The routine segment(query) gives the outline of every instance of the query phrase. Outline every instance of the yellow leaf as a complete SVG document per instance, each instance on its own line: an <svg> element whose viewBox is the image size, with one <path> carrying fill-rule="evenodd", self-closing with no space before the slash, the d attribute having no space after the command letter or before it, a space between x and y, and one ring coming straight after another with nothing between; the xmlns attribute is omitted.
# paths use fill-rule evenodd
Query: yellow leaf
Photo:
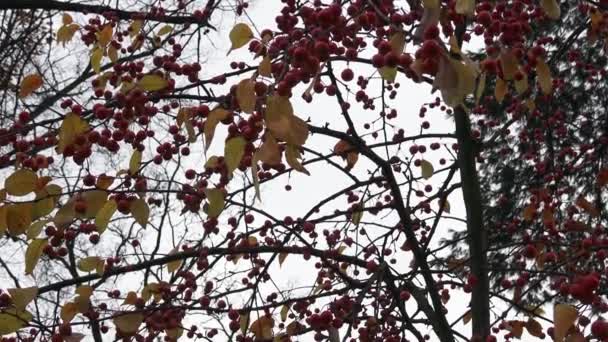
<svg viewBox="0 0 608 342"><path fill-rule="evenodd" d="M456 0L456 2L455 9L456 13L464 15L472 15L474 14L475 6L475 1L473 0Z"/></svg>
<svg viewBox="0 0 608 342"><path fill-rule="evenodd" d="M271 317L263 316L257 320L252 323L250 327L250 331L254 334L256 338L261 339L268 339L272 338L273 334L274 321Z"/></svg>
<svg viewBox="0 0 608 342"><path fill-rule="evenodd" d="M233 172L239 165L243 156L245 151L246 141L242 136L238 136L230 139L225 143L224 155L225 161L227 167L228 175L231 175Z"/></svg>
<svg viewBox="0 0 608 342"><path fill-rule="evenodd" d="M527 221L532 221L536 212L536 209L534 205L532 204L530 204L524 208L523 215L524 220Z"/></svg>
<svg viewBox="0 0 608 342"><path fill-rule="evenodd" d="M37 193L35 201L33 204L32 214L32 218L35 219L50 214L55 207L57 197L49 195L46 190L44 190Z"/></svg>
<svg viewBox="0 0 608 342"><path fill-rule="evenodd" d="M68 42L70 42L73 38L74 34L77 32L80 27L78 24L67 24L60 27L57 32L56 39L58 43L62 43L63 47Z"/></svg>
<svg viewBox="0 0 608 342"><path fill-rule="evenodd" d="M7 289L12 299L13 304L18 311L23 311L32 300L37 297L38 291L38 287L30 287L26 288L21 288Z"/></svg>
<svg viewBox="0 0 608 342"><path fill-rule="evenodd" d="M126 314L122 314L114 318L113 321L116 327L122 332L126 334L134 334L138 331L139 327L143 321L144 317L142 313L128 313Z"/></svg>
<svg viewBox="0 0 608 342"><path fill-rule="evenodd" d="M358 226L359 225L363 215L363 211L358 210L351 214L351 222L356 226Z"/></svg>
<svg viewBox="0 0 608 342"><path fill-rule="evenodd" d="M19 97L22 98L28 96L41 87L43 83L42 77L38 74L30 74L32 75L25 76L21 82L20 87L19 93Z"/></svg>
<svg viewBox="0 0 608 342"><path fill-rule="evenodd" d="M149 74L144 76L137 82L137 86L142 89L146 91L158 91L163 89L168 86L168 81L162 77L154 74Z"/></svg>
<svg viewBox="0 0 608 342"><path fill-rule="evenodd" d="M114 64L118 59L118 50L112 45L108 48L107 53L109 58Z"/></svg>
<svg viewBox="0 0 608 342"><path fill-rule="evenodd" d="M212 142L216 127L219 122L227 118L231 114L227 110L218 107L210 112L204 125L205 147L205 151L208 150Z"/></svg>
<svg viewBox="0 0 608 342"><path fill-rule="evenodd" d="M553 87L553 83L551 74L550 70L548 66L542 58L538 58L536 64L536 68L538 80L541 89L544 94L547 95L551 94Z"/></svg>
<svg viewBox="0 0 608 342"><path fill-rule="evenodd" d="M224 193L220 189L212 188L207 188L205 191L206 196L209 203L207 214L210 217L218 217L222 211L224 207Z"/></svg>
<svg viewBox="0 0 608 342"><path fill-rule="evenodd" d="M310 175L310 174L304 167L299 160L301 157L300 148L297 146L288 143L285 150L286 160L289 166L296 170L305 174Z"/></svg>
<svg viewBox="0 0 608 342"><path fill-rule="evenodd" d="M89 272L98 271L100 267L103 268L105 261L99 257L95 256L90 256L92 257L86 257L79 260L77 264L78 269L82 271L83 272Z"/></svg>
<svg viewBox="0 0 608 342"><path fill-rule="evenodd" d="M506 83L500 78L498 77L496 78L495 91L495 98L498 103L501 103L504 99L505 96L507 92L507 87Z"/></svg>
<svg viewBox="0 0 608 342"><path fill-rule="evenodd" d="M240 82L237 86L236 91L236 98L242 111L251 114L255 109L256 99L255 86L255 82L250 79L245 79Z"/></svg>
<svg viewBox="0 0 608 342"><path fill-rule="evenodd" d="M29 244L26 250L25 257L25 275L31 275L40 258L42 254L44 249L48 243L46 239L33 239Z"/></svg>
<svg viewBox="0 0 608 342"><path fill-rule="evenodd" d="M95 218L95 223L97 230L100 234L105 231L111 219L117 208L117 203L113 200L108 200L98 212Z"/></svg>
<svg viewBox="0 0 608 342"><path fill-rule="evenodd" d="M281 161L281 151L279 146L274 137L268 132L265 136L263 144L261 145L256 153L256 161L259 160L266 163L270 165L278 165Z"/></svg>
<svg viewBox="0 0 608 342"><path fill-rule="evenodd" d="M243 313L241 314L240 315L239 321L240 325L240 330L244 336L245 333L246 334L248 326L249 326L249 313Z"/></svg>
<svg viewBox="0 0 608 342"><path fill-rule="evenodd" d="M90 298L93 293L93 288L90 286L86 285L82 285L78 287L77 287L75 291L76 294L85 298Z"/></svg>
<svg viewBox="0 0 608 342"><path fill-rule="evenodd" d="M230 51L237 49L247 44L253 37L253 33L249 27L249 26L243 23L239 23L233 27L229 35L230 40L232 45Z"/></svg>
<svg viewBox="0 0 608 342"><path fill-rule="evenodd" d="M554 341L559 342L563 342L567 332L571 327L577 319L578 315L577 309L573 306L568 304L556 304L554 307L553 321L554 325Z"/></svg>
<svg viewBox="0 0 608 342"><path fill-rule="evenodd" d="M523 72L523 77L519 80L515 80L515 88L518 93L520 95L524 93L528 90L529 85L528 84L528 79L526 74L524 73Z"/></svg>
<svg viewBox="0 0 608 342"><path fill-rule="evenodd" d="M167 268L169 273L172 273L179 269L182 264L182 260L176 260L167 263ZM178 248L176 247L170 251L168 255L173 255L177 253L178 252Z"/></svg>
<svg viewBox="0 0 608 342"><path fill-rule="evenodd" d="M86 203L86 211L83 213L77 213L77 217L81 218L85 218L89 219L94 218L104 205L107 199L107 192L102 190L92 190L81 193L80 199Z"/></svg>
<svg viewBox="0 0 608 342"><path fill-rule="evenodd" d="M35 190L37 183L38 178L35 172L25 169L19 169L4 180L4 186L6 190L9 195L20 196L24 196Z"/></svg>
<svg viewBox="0 0 608 342"><path fill-rule="evenodd" d="M58 153L63 153L64 149L69 145L73 144L77 136L88 131L89 127L87 122L83 120L80 116L72 113L68 113L64 118L59 132L59 137L58 141L57 148Z"/></svg>
<svg viewBox="0 0 608 342"><path fill-rule="evenodd" d="M482 96L485 89L486 79L486 74L485 72L480 75L480 76L477 83L477 89L475 94L476 104L479 104L479 102Z"/></svg>
<svg viewBox="0 0 608 342"><path fill-rule="evenodd" d="M434 170L433 165L429 162L423 159L422 161L421 159L421 173L422 177L426 179L430 179L432 176L434 172Z"/></svg>
<svg viewBox="0 0 608 342"><path fill-rule="evenodd" d="M139 198L132 202L131 201L131 205L130 209L133 216L138 223L145 229L149 220L149 216L150 210L148 205L144 199Z"/></svg>
<svg viewBox="0 0 608 342"><path fill-rule="evenodd" d="M29 321L33 320L33 315L26 311L18 311L13 308L9 308L0 312L0 336L11 334L18 331L18 330L27 326Z"/></svg>
<svg viewBox="0 0 608 342"><path fill-rule="evenodd" d="M265 121L268 128L272 133L275 138L280 139L290 144L298 146L302 146L307 139L309 133L308 126L303 120L294 115L292 106L288 98L280 96L274 95L267 99L267 106L265 114Z"/></svg>
<svg viewBox="0 0 608 342"><path fill-rule="evenodd" d="M587 213L593 217L599 217L600 213L598 209L583 196L579 196L575 202L576 205Z"/></svg>
<svg viewBox="0 0 608 342"><path fill-rule="evenodd" d="M8 228L7 219L7 212L8 206L5 205L0 207L0 236L4 236L4 232L6 232Z"/></svg>
<svg viewBox="0 0 608 342"><path fill-rule="evenodd" d="M288 305L283 305L281 309L280 314L281 319L283 322L286 321L289 312L289 308L290 309Z"/></svg>
<svg viewBox="0 0 608 342"><path fill-rule="evenodd" d="M105 175L100 175L97 179L96 183L96 187L100 189L107 190L112 184L114 180L114 177L109 176Z"/></svg>
<svg viewBox="0 0 608 342"><path fill-rule="evenodd" d="M169 25L165 25L159 30L157 34L158 36L162 36L171 33L173 31L173 27Z"/></svg>
<svg viewBox="0 0 608 342"><path fill-rule="evenodd" d="M26 235L28 240L31 240L39 236L42 231L44 227L49 221L50 220L42 220L33 223L30 226L27 230Z"/></svg>
<svg viewBox="0 0 608 342"><path fill-rule="evenodd" d="M112 25L108 24L106 25L105 25L101 31L97 33L97 37L99 45L99 46L104 47L108 45L112 39L113 34L113 30Z"/></svg>
<svg viewBox="0 0 608 342"><path fill-rule="evenodd" d="M557 0L540 0L540 4L542 8L547 16L548 17L554 20L556 20L560 18L561 11L559 3Z"/></svg>
<svg viewBox="0 0 608 342"><path fill-rule="evenodd" d="M91 53L90 62L92 67L96 74L99 74L101 70L101 63L103 56L104 50L99 47L95 47Z"/></svg>
<svg viewBox="0 0 608 342"><path fill-rule="evenodd" d="M63 227L67 225L71 224L75 217L74 202L73 200L70 200L55 213L53 220L54 224L59 227Z"/></svg>
<svg viewBox="0 0 608 342"><path fill-rule="evenodd" d="M535 320L530 318L525 324L525 327L530 335L541 338L544 334L542 325L539 322Z"/></svg>
<svg viewBox="0 0 608 342"><path fill-rule="evenodd" d="M135 305L137 302L138 297L136 293L132 291L129 291L122 304L123 305Z"/></svg>
<svg viewBox="0 0 608 342"><path fill-rule="evenodd" d="M60 316L63 322L67 323L71 322L78 312L78 307L75 303L71 302L68 302L63 305L61 309Z"/></svg>
<svg viewBox="0 0 608 342"><path fill-rule="evenodd" d="M130 25L128 31L129 31L129 35L130 37L134 37L138 35L140 32L142 28L144 23L143 20L139 19L138 20L134 20Z"/></svg>
<svg viewBox="0 0 608 342"><path fill-rule="evenodd" d="M139 169L139 166L142 160L142 152L137 149L135 149L130 159L129 164L129 172L131 175L135 175Z"/></svg>
<svg viewBox="0 0 608 342"><path fill-rule="evenodd" d="M272 75L272 66L270 57L266 56L265 56L261 62L258 68L258 73L262 76L267 77L271 77Z"/></svg>
<svg viewBox="0 0 608 342"><path fill-rule="evenodd" d="M502 67L503 75L503 79L507 81L513 79L516 73L519 68L518 60L515 54L510 50L506 50L501 52L500 57L500 62Z"/></svg>
<svg viewBox="0 0 608 342"><path fill-rule="evenodd" d="M397 68L395 67L391 67L385 66L378 69L379 74L380 74L383 79L389 82L394 82L396 78L397 74Z"/></svg>
<svg viewBox="0 0 608 342"><path fill-rule="evenodd" d="M288 253L280 253L278 257L279 265L282 266L282 265L286 259L288 255Z"/></svg>
<svg viewBox="0 0 608 342"><path fill-rule="evenodd" d="M18 203L7 207L6 218L7 225L8 231L11 236L17 236L26 232L32 221L32 211L33 205L30 203Z"/></svg>
<svg viewBox="0 0 608 342"><path fill-rule="evenodd" d="M73 19L70 14L66 13L65 12L62 16L62 21L63 25L68 25L72 23L73 21Z"/></svg>
<svg viewBox="0 0 608 342"><path fill-rule="evenodd" d="M523 333L524 323L525 322L519 321L509 321L508 324L507 328L515 338L520 339Z"/></svg>

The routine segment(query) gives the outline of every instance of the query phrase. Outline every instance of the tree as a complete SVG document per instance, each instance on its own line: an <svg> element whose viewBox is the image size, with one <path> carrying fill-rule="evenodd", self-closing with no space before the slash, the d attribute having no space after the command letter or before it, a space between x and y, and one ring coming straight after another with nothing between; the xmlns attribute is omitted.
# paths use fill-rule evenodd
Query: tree
<svg viewBox="0 0 608 342"><path fill-rule="evenodd" d="M2 24L8 56L9 83L19 86L3 88L0 168L4 178L0 216L2 280L10 284L0 295L0 332L6 340L101 341L113 338L142 341L187 339L253 341L327 340L332 341L482 341L549 336L557 341L606 340L608 327L600 315L608 310L605 291L606 215L603 203L608 176L605 164L606 124L601 85L589 91L606 72L604 3L545 0L496 2L359 0L351 1L282 1L273 21L252 21L251 7L265 5L219 0L197 1L82 2L27 0L4 0L0 5L5 18L17 18ZM442 95L418 108L401 108L410 85ZM209 46L221 46L222 39L231 43L218 71L205 57ZM281 277L291 271L304 275L296 285ZM452 205L465 208L462 217L450 215ZM48 30L37 24L48 20Z"/></svg>

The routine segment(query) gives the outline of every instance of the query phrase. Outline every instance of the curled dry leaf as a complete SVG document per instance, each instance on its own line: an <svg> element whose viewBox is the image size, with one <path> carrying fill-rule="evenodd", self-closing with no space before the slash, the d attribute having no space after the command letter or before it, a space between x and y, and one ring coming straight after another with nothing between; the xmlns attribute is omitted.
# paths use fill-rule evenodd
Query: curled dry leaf
<svg viewBox="0 0 608 342"><path fill-rule="evenodd" d="M32 75L25 76L21 82L18 96L21 98L28 96L41 87L43 83L42 77L38 74L30 74Z"/></svg>

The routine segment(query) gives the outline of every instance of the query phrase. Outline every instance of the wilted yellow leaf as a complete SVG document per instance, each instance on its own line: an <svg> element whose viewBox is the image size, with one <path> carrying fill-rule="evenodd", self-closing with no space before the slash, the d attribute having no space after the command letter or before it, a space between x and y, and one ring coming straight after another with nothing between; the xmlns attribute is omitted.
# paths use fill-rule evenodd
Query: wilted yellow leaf
<svg viewBox="0 0 608 342"><path fill-rule="evenodd" d="M274 321L271 317L263 316L257 320L252 323L250 327L250 331L254 334L256 338L261 339L268 339L272 338L273 334Z"/></svg>
<svg viewBox="0 0 608 342"><path fill-rule="evenodd" d="M420 164L421 169L421 173L422 177L426 179L430 179L432 176L434 172L434 169L432 164L426 160L422 159L424 160L421 160L421 166Z"/></svg>
<svg viewBox="0 0 608 342"><path fill-rule="evenodd" d="M266 163L270 165L276 165L280 163L282 154L279 146L275 138L269 133L265 134L263 143L256 152L254 160L259 160Z"/></svg>
<svg viewBox="0 0 608 342"><path fill-rule="evenodd" d="M280 253L278 257L279 265L279 266L283 266L282 265L286 259L288 255L288 253L282 252L284 253Z"/></svg>
<svg viewBox="0 0 608 342"><path fill-rule="evenodd" d="M26 250L25 257L25 274L30 275L33 271L39 260L43 252L44 246L45 248L48 243L46 239L33 239L29 244Z"/></svg>
<svg viewBox="0 0 608 342"><path fill-rule="evenodd" d="M143 90L148 91L158 91L163 89L168 86L168 81L162 77L154 74L149 74L144 76L137 82L137 86Z"/></svg>
<svg viewBox="0 0 608 342"><path fill-rule="evenodd" d="M554 341L559 342L563 342L567 332L577 319L578 315L577 309L573 306L568 304L556 304L554 307L553 321L554 325Z"/></svg>
<svg viewBox="0 0 608 342"><path fill-rule="evenodd" d="M296 170L305 174L310 175L310 174L302 164L299 160L301 157L300 147L290 144L286 146L285 152L286 160L289 166Z"/></svg>
<svg viewBox="0 0 608 342"><path fill-rule="evenodd" d="M62 43L63 47L68 42L70 42L73 38L74 34L77 32L80 27L78 24L67 24L60 27L57 32L56 39L58 43Z"/></svg>
<svg viewBox="0 0 608 342"><path fill-rule="evenodd" d="M233 27L229 35L230 40L232 45L230 51L237 49L243 46L249 42L253 37L253 33L247 24L239 23Z"/></svg>
<svg viewBox="0 0 608 342"><path fill-rule="evenodd" d="M38 287L30 287L26 288L19 288L7 289L12 299L13 304L18 311L23 311L32 300L37 297L38 291Z"/></svg>
<svg viewBox="0 0 608 342"><path fill-rule="evenodd" d="M240 327L240 331L243 333L241 334L246 334L248 326L249 326L249 313L241 313L239 319Z"/></svg>
<svg viewBox="0 0 608 342"><path fill-rule="evenodd" d="M105 264L104 260L99 257L95 256L90 256L92 257L86 257L79 260L77 264L78 269L84 272L91 272L95 271L99 273L100 268L103 272L104 262Z"/></svg>
<svg viewBox="0 0 608 342"><path fill-rule="evenodd" d="M182 260L176 260L167 263L167 269L169 273L172 273L179 269L179 268L182 264ZM176 247L170 251L168 255L173 255L177 253L178 252L178 248Z"/></svg>
<svg viewBox="0 0 608 342"><path fill-rule="evenodd" d="M497 102L500 103L503 101L508 89L507 90L507 85L501 78L497 77L496 80L494 95Z"/></svg>
<svg viewBox="0 0 608 342"><path fill-rule="evenodd" d="M286 305L283 305L281 309L280 314L281 319L283 322L286 321L289 311L290 308L289 305L285 304Z"/></svg>
<svg viewBox="0 0 608 342"><path fill-rule="evenodd" d="M205 150L208 150L212 142L216 127L219 122L227 118L231 114L225 109L218 107L210 112L204 125L205 146Z"/></svg>
<svg viewBox="0 0 608 342"><path fill-rule="evenodd" d="M35 172L27 169L19 169L4 180L4 186L8 194L16 196L22 196L26 195L35 190L37 183L38 178Z"/></svg>
<svg viewBox="0 0 608 342"><path fill-rule="evenodd" d="M584 211L593 217L598 217L600 214L599 210L583 196L579 196L576 200L575 204Z"/></svg>
<svg viewBox="0 0 608 342"><path fill-rule="evenodd" d="M169 25L165 25L159 30L157 34L158 36L162 36L171 33L173 31L173 27Z"/></svg>
<svg viewBox="0 0 608 342"><path fill-rule="evenodd" d="M218 217L222 211L224 207L224 193L219 189L213 188L209 188L205 190L206 197L209 203L207 214L210 217Z"/></svg>
<svg viewBox="0 0 608 342"><path fill-rule="evenodd" d="M108 200L98 212L95 218L95 224L99 233L103 233L106 229L111 219L117 208L117 203L113 200Z"/></svg>
<svg viewBox="0 0 608 342"><path fill-rule="evenodd" d="M19 204L14 204L7 207L6 216L6 221L9 234L13 236L17 236L26 232L32 221L32 210L33 206L32 203L17 203Z"/></svg>
<svg viewBox="0 0 608 342"><path fill-rule="evenodd" d="M11 334L18 331L18 330L27 326L28 322L33 319L33 315L26 311L19 311L13 308L9 308L0 312L0 336L5 335Z"/></svg>
<svg viewBox="0 0 608 342"><path fill-rule="evenodd" d="M548 17L554 20L556 20L560 18L561 12L560 6L558 1L556 0L540 0L540 4L543 10L547 16Z"/></svg>
<svg viewBox="0 0 608 342"><path fill-rule="evenodd" d="M242 136L238 136L230 139L225 143L224 155L225 161L227 167L228 175L230 176L234 170L238 167L240 163L245 151L246 141Z"/></svg>
<svg viewBox="0 0 608 342"><path fill-rule="evenodd" d="M271 77L272 75L272 66L270 57L266 56L265 56L261 62L258 68L258 73L262 76L267 77Z"/></svg>
<svg viewBox="0 0 608 342"><path fill-rule="evenodd" d="M101 63L103 56L104 50L99 47L95 47L91 53L90 62L92 67L96 74L99 74L101 70Z"/></svg>
<svg viewBox="0 0 608 342"><path fill-rule="evenodd" d="M457 0L456 2L455 9L456 13L466 15L472 15L474 14L475 6L475 1L473 0Z"/></svg>
<svg viewBox="0 0 608 342"><path fill-rule="evenodd" d="M135 175L139 169L140 164L142 160L142 152L137 149L135 149L132 154L129 163L129 172L131 175Z"/></svg>
<svg viewBox="0 0 608 342"><path fill-rule="evenodd" d="M538 81L541 89L544 94L547 95L551 94L553 87L553 83L550 69L546 63L543 58L538 58L536 64L536 68Z"/></svg>
<svg viewBox="0 0 608 342"><path fill-rule="evenodd" d="M59 132L59 137L57 147L57 152L62 154L66 146L73 144L77 136L88 131L89 127L87 122L83 120L80 116L72 113L68 113L64 118Z"/></svg>
<svg viewBox="0 0 608 342"><path fill-rule="evenodd" d="M36 90L42 86L43 82L42 77L38 74L30 74L32 75L25 76L21 82L20 87L19 93L19 97L22 98L30 95Z"/></svg>
<svg viewBox="0 0 608 342"><path fill-rule="evenodd" d="M112 44L107 50L107 54L111 62L115 63L118 59L118 49L116 49Z"/></svg>
<svg viewBox="0 0 608 342"><path fill-rule="evenodd" d="M42 231L44 227L49 221L50 220L41 220L36 222L35 222L28 227L26 234L28 240L31 240L39 236Z"/></svg>
<svg viewBox="0 0 608 342"><path fill-rule="evenodd" d="M133 334L137 332L144 318L143 314L139 313L129 313L125 314L122 314L114 318L113 321L116 327L122 332L126 334Z"/></svg>
<svg viewBox="0 0 608 342"><path fill-rule="evenodd" d="M130 25L128 29L130 38L131 37L134 37L138 35L140 32L142 28L144 23L143 20L139 19L138 20L134 20Z"/></svg>
<svg viewBox="0 0 608 342"><path fill-rule="evenodd" d="M249 79L245 79L240 82L237 86L236 91L236 98L238 102L239 106L243 112L251 114L255 109L256 100L255 85L255 81Z"/></svg>
<svg viewBox="0 0 608 342"><path fill-rule="evenodd" d="M109 44L112 39L113 34L113 30L112 25L108 24L103 27L103 29L96 34L99 45L99 46L104 47Z"/></svg>
<svg viewBox="0 0 608 342"><path fill-rule="evenodd" d="M78 312L78 307L75 303L71 302L66 302L62 307L60 312L60 316L63 322L67 323L71 322Z"/></svg>
<svg viewBox="0 0 608 342"><path fill-rule="evenodd" d="M380 74L383 79L389 82L394 82L396 78L397 74L397 68L395 67L391 67L385 66L378 69L379 74Z"/></svg>
<svg viewBox="0 0 608 342"><path fill-rule="evenodd" d="M138 223L145 229L148 222L149 218L150 210L148 205L144 199L139 198L134 201L132 201L130 209L133 216Z"/></svg>

